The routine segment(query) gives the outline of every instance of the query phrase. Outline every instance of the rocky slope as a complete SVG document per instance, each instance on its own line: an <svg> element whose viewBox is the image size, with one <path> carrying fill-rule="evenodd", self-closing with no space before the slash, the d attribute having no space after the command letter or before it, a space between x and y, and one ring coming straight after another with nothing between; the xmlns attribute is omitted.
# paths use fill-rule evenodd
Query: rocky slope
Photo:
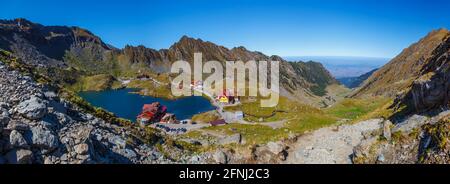
<svg viewBox="0 0 450 184"><path fill-rule="evenodd" d="M392 122L388 120L383 122L383 128L377 131L364 138L359 145L355 147L351 156L353 163L364 163L403 164L427 163L430 164L446 164L450 163L450 148L448 144L449 138L450 110L445 110L436 115L431 118L425 115L417 114L411 115L399 121Z"/></svg>
<svg viewBox="0 0 450 184"><path fill-rule="evenodd" d="M449 137L450 109L450 35L449 31L443 29L432 32L426 37L406 50L383 68L373 74L365 83L362 89L356 94L376 91L375 94L391 95L396 94L395 101L391 107L396 111L388 120L384 121L381 131L368 137L354 149L353 162L358 163L450 163L449 155L450 149L447 143ZM379 82L387 79L391 82L387 84ZM390 74L398 74L398 79L394 77ZM375 86L376 84L385 86ZM396 91L393 87L397 87Z"/></svg>
<svg viewBox="0 0 450 184"><path fill-rule="evenodd" d="M144 131L137 127L120 126L94 116L67 100L60 98L57 90L48 85L37 83L31 75L15 70L6 62L16 59L5 52L0 52L0 59L0 163L40 163L51 164L58 163L62 164L69 163L158 163L189 162L190 157L181 150L173 150L165 149L163 153L151 143L146 143L141 136L137 135L137 131ZM193 162L201 162L203 157L197 156ZM183 157L175 160L173 154L184 155ZM161 138L161 147L167 146Z"/></svg>
<svg viewBox="0 0 450 184"><path fill-rule="evenodd" d="M142 46L127 46L123 49L116 49L107 45L98 37L84 29L76 27L54 26L45 26L21 19L13 20L0 20L0 48L14 53L20 58L28 63L43 67L45 72L65 83L74 83L83 75L111 74L117 77L124 74L143 72L165 73L169 72L171 62L182 60L192 62L194 52L202 52L204 60L232 61L265 60L272 60L281 61L280 74L281 94L290 98L312 104L327 93L326 87L338 83L321 64L312 62L289 62L277 56L268 56L256 51L250 51L243 47L237 47L231 49L209 42L184 36L177 42L167 49L156 50ZM63 74L70 71L69 76ZM62 70L71 67L69 71Z"/></svg>
<svg viewBox="0 0 450 184"><path fill-rule="evenodd" d="M413 81L409 91L398 96L396 100L396 105L399 106L403 105L409 108L407 110L419 112L425 112L433 109L450 106L450 37L450 33L445 40L434 50L427 62L421 70L417 79Z"/></svg>
<svg viewBox="0 0 450 184"><path fill-rule="evenodd" d="M434 64L433 54L438 47L448 39L450 32L445 29L440 29L431 32L426 36L416 43L405 49L388 63L371 75L363 84L360 89L355 92L352 96L377 95L382 95L394 98L400 92L405 92L412 85L413 81L419 78L423 75L423 70L432 67Z"/></svg>

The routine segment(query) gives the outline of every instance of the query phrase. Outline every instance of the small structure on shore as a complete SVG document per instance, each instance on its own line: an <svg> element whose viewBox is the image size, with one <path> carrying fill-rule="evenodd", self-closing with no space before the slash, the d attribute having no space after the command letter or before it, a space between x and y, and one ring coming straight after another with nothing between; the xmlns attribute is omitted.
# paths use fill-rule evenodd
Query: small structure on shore
<svg viewBox="0 0 450 184"><path fill-rule="evenodd" d="M142 111L137 117L137 121L139 124L144 126L150 124L161 121L162 118L166 116L167 108L166 106L162 105L158 102L155 102L151 104L145 104L142 109ZM165 119L169 119L171 118L167 118Z"/></svg>
<svg viewBox="0 0 450 184"><path fill-rule="evenodd" d="M229 90L225 89L225 91L224 89L221 95L217 96L216 100L221 103L223 104L227 104L227 105L231 104L235 104L238 100L239 102L239 98L236 98L234 94Z"/></svg>

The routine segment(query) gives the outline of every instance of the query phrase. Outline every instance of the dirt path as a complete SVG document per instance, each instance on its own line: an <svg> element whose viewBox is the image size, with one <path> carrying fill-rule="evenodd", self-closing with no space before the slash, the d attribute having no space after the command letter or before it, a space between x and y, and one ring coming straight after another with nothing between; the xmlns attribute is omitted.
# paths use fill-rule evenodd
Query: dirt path
<svg viewBox="0 0 450 184"><path fill-rule="evenodd" d="M284 163L299 164L351 164L350 156L352 153L355 146L360 143L363 138L363 132L372 131L380 128L382 120L380 119L372 119L369 120L350 125L340 125L337 131L335 127L328 127L317 130L311 133L298 138L298 141L291 146L287 159Z"/></svg>

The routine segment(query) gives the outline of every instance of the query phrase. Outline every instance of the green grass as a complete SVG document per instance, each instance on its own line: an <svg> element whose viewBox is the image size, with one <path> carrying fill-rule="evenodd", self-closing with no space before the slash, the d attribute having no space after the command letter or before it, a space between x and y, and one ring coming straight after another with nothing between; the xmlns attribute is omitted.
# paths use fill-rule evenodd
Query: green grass
<svg viewBox="0 0 450 184"><path fill-rule="evenodd" d="M175 99L178 97L173 96L169 85L161 85L157 84L150 80L132 80L127 86L127 87L132 88L138 88L142 90L138 94L143 95L157 97L169 99Z"/></svg>
<svg viewBox="0 0 450 184"><path fill-rule="evenodd" d="M332 115L338 118L348 119L353 120L358 120L364 117L368 114L374 112L381 109L378 109L391 101L387 99L379 97L372 97L374 98L362 99L348 99L350 98L345 99L329 108L324 110L325 113Z"/></svg>
<svg viewBox="0 0 450 184"><path fill-rule="evenodd" d="M261 108L258 101L248 101L244 99L242 104L238 106L226 107L225 110L230 111L236 111L241 110L246 114L251 114L257 116L269 116L260 121L261 118L246 115L245 120L256 123L252 125L232 123L222 126L208 127L204 130L215 131L222 134L229 135L239 133L243 136L246 141L246 146L254 144L263 144L272 141L280 140L286 138L291 134L298 135L310 131L337 124L342 119L354 120L350 122L379 117L387 113L386 106L390 104L390 100L382 98L360 99L345 99L331 107L326 109L319 109L290 100L284 97L280 97L279 103L276 107L268 108ZM284 127L277 129L264 125L264 123L269 122L279 121L286 120ZM196 130L186 135L187 137L196 138L203 138Z"/></svg>
<svg viewBox="0 0 450 184"><path fill-rule="evenodd" d="M107 74L98 74L100 75L86 76L79 78L75 84L68 86L68 88L74 91L99 91L107 89L113 89L118 88L122 85L112 76Z"/></svg>

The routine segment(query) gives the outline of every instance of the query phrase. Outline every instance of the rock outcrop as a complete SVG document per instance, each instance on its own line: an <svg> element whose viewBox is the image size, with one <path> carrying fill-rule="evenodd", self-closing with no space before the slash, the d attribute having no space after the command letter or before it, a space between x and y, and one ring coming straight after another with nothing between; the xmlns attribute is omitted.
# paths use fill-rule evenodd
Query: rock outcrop
<svg viewBox="0 0 450 184"><path fill-rule="evenodd" d="M363 163L368 164L380 163L385 164L404 164L427 163L450 163L450 159L449 155L450 151L450 147L446 141L449 141L450 119L450 110L446 110L430 118L417 114L411 115L393 125L393 129L384 129L383 133L375 134L365 137L365 139L353 149L352 162L359 164ZM386 119L385 124L389 125L390 121ZM390 134L391 138L387 135Z"/></svg>
<svg viewBox="0 0 450 184"><path fill-rule="evenodd" d="M429 60L429 64L421 70L421 76L413 82L410 90L405 94L397 97L397 103L405 104L411 107L416 111L425 111L436 108L443 107L449 107L450 103L450 36L448 36L444 42L438 46L438 48L433 52L432 56Z"/></svg>

